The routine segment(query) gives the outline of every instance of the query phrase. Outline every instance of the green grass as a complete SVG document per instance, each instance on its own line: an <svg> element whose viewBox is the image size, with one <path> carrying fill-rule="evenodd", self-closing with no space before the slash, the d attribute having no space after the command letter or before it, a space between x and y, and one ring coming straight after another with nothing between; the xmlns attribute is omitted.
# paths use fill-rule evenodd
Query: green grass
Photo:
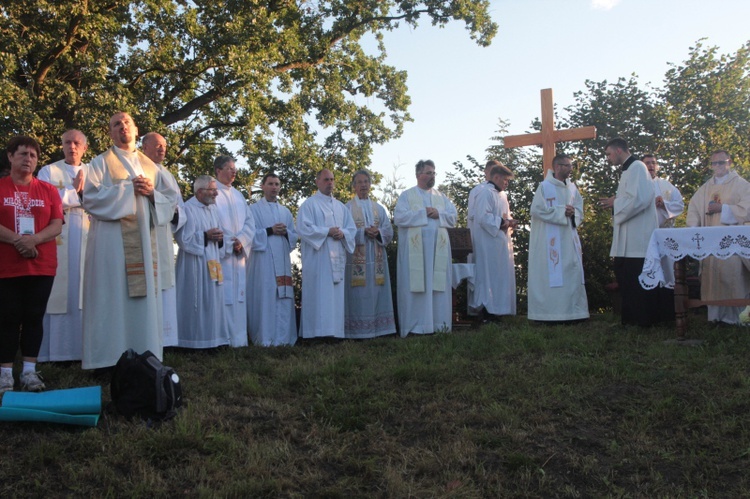
<svg viewBox="0 0 750 499"><path fill-rule="evenodd" d="M676 334L669 328L646 330L619 327L611 316L597 316L587 323L571 327L533 325L519 317L477 330L403 339L391 337L357 342L307 342L292 348L250 348L209 351L166 351L165 362L180 373L187 405L174 420L155 427L105 414L96 429L32 423L1 423L2 459L0 467L0 497L32 496L267 497L750 497L750 400L747 393L750 386L750 329L707 327L704 318L692 316L689 336L705 340L697 347L664 344ZM108 381L81 370L79 364L41 365L49 389L103 384L105 404L109 398Z"/></svg>

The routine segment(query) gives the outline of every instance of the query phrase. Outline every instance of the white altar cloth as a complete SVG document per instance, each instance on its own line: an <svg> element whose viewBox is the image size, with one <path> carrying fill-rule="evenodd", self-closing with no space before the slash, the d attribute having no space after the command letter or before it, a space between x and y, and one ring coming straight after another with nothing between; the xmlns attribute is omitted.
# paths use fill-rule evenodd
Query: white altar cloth
<svg viewBox="0 0 750 499"><path fill-rule="evenodd" d="M652 289L659 285L669 288L674 288L674 275L672 271L674 262L689 256L698 260L702 260L709 256L726 259L733 255L738 255L744 258L750 258L750 225L735 225L731 226L696 227L659 229L653 231L646 254L642 271L639 277L640 285L646 289Z"/></svg>
<svg viewBox="0 0 750 499"><path fill-rule="evenodd" d="M468 279L469 286L473 287L474 278L475 270L474 272L475 264L471 263L452 263L452 272L451 276L452 286L454 289L457 288L463 279Z"/></svg>

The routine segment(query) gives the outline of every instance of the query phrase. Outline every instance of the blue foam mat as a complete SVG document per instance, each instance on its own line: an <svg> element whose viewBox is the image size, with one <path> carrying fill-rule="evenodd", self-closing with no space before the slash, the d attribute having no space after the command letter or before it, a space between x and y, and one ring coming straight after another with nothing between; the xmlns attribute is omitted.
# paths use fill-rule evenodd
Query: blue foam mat
<svg viewBox="0 0 750 499"><path fill-rule="evenodd" d="M101 386L49 391L39 393L17 392L6 392L3 396L0 411L0 421L36 421L91 426L96 426L101 412Z"/></svg>

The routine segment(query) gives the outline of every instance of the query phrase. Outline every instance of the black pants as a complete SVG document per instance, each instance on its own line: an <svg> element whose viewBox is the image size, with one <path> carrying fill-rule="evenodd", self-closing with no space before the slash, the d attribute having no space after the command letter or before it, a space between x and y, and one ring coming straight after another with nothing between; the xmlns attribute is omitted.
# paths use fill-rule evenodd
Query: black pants
<svg viewBox="0 0 750 499"><path fill-rule="evenodd" d="M20 346L22 357L37 357L39 352L43 336L43 319L55 276L22 276L18 277L0 279L0 363L12 363Z"/></svg>
<svg viewBox="0 0 750 499"><path fill-rule="evenodd" d="M614 257L614 270L616 279L618 283L622 302L622 325L635 325L646 327L656 324L660 319L660 302L657 289L647 290L642 287L638 279L643 267L644 258L636 258Z"/></svg>

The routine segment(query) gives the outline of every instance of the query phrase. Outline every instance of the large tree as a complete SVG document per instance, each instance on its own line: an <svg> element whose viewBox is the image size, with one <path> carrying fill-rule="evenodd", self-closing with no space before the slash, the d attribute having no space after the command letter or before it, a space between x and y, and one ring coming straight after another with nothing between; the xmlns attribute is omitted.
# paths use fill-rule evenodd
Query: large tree
<svg viewBox="0 0 750 499"><path fill-rule="evenodd" d="M291 199L309 194L314 171L323 167L334 168L344 176L370 163L371 146L399 136L409 116L406 72L386 64L382 33L406 25L415 27L425 19L437 26L460 20L478 45L488 45L498 29L489 17L487 0L336 0L332 1L250 0L207 1L164 0L20 0L4 3L0 10L0 104L5 111L0 127L3 137L24 132L39 137L44 147L43 161L60 157L59 137L66 128L80 128L89 135L93 151L100 151L108 145L106 121L115 110L131 111L143 133L154 129L166 136L171 145L167 164L186 166L190 176L206 170L213 156L231 142L252 166L241 179L247 187L260 170L273 169L284 176Z"/></svg>

